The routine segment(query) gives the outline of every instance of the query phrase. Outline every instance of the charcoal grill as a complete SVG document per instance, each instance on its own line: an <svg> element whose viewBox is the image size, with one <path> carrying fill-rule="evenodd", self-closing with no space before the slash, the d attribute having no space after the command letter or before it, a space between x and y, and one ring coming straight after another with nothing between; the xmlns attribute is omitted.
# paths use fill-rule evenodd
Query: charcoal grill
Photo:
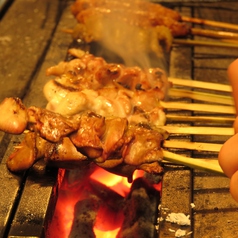
<svg viewBox="0 0 238 238"><path fill-rule="evenodd" d="M67 50L72 41L71 37L63 32L62 29L72 28L75 22L69 10L72 1L63 0L59 1L41 0L43 1L25 0L6 1L0 1L0 86L0 98L1 102L5 97L17 96L23 99L27 106L32 105L44 107L46 103L41 90L48 79L45 75L45 69L65 59ZM208 237L237 237L238 225L238 206L229 195L229 182L227 178L220 176L190 169L185 167L171 164L165 164L166 173L163 178L163 183L161 203L159 215L163 217L170 212L179 212L190 214L192 223L189 229L194 232L187 237L203 238ZM43 237L53 214L57 195L57 190L61 180L57 170L47 167L40 162L27 172L15 175L9 172L6 168L5 162L14 145L20 141L19 137L7 135L0 132L0 175L1 179L0 186L0 237ZM191 47L173 47L170 57L169 72L172 77L192 78L207 81L226 83L226 70L228 66L238 55L238 50L233 50L221 48ZM184 15L216 20L238 24L238 3L234 1L186 1L176 1L164 0L163 3L179 11ZM158 238L174 237L174 233L170 229L178 229L176 225L165 222L159 223ZM197 137L187 136L185 140L211 140L216 141L219 139L212 137ZM179 151L186 154L193 152ZM222 138L218 140L224 141L228 138ZM191 204L196 205L193 209Z"/></svg>

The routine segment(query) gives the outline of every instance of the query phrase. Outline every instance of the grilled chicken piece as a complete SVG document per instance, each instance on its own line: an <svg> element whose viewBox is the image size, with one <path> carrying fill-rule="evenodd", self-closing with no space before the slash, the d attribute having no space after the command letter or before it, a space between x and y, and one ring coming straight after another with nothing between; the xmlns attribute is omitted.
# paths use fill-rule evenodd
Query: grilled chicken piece
<svg viewBox="0 0 238 238"><path fill-rule="evenodd" d="M158 68L152 68L143 70L138 67L128 67L118 64L108 64L100 57L96 57L88 53L72 49L71 48L70 53L78 57L68 62L63 62L46 70L48 75L55 75L56 77L48 82L44 88L44 93L47 100L48 100L47 109L61 114L67 116L77 114L83 111L89 110L106 117L119 117L126 118L130 121L140 121L152 123L155 125L163 125L165 121L165 115L160 105L159 101L163 99L170 85L164 71Z"/></svg>
<svg viewBox="0 0 238 238"><path fill-rule="evenodd" d="M58 142L64 137L77 130L80 126L81 115L77 115L70 117L64 117L61 115L57 113L52 112L48 110L35 107L29 107L27 111L28 115L28 122L27 129L38 132L42 138L52 142Z"/></svg>
<svg viewBox="0 0 238 238"><path fill-rule="evenodd" d="M78 21L80 23L86 24L91 21L90 17L97 15L98 19L100 19L99 14L103 15L110 19L115 19L126 22L128 24L145 28L153 27L162 25L167 27L171 32L173 36L184 36L188 35L190 31L190 27L185 23L181 22L181 17L179 13L171 9L162 6L162 5L141 0L124 1L112 0L113 1L107 0L78 0L71 6L71 11Z"/></svg>
<svg viewBox="0 0 238 238"><path fill-rule="evenodd" d="M155 13L158 15L171 18L175 20L180 21L181 17L179 13L169 8L164 7L160 4L156 4L149 2L151 1L143 0L129 0L131 1L125 0L76 0L72 6L71 5L71 10L72 12L75 16L80 12L88 8L97 7L104 7L110 9L119 9L121 8L135 10L141 10Z"/></svg>
<svg viewBox="0 0 238 238"><path fill-rule="evenodd" d="M91 112L86 112L70 117L65 117L61 115L47 110L34 107L25 109L28 119L25 129L32 131L26 134L24 139L21 143L9 157L7 161L7 165L10 170L15 172L24 170L29 168L39 159L44 158L48 163L59 167L68 168L74 168L87 165L92 162L108 170L113 171L124 176L131 177L134 169L143 169L152 173L161 173L162 169L159 163L163 156L161 149L161 142L169 136L164 130L147 124L129 124L126 118L106 118ZM8 102L9 107L17 101L22 105L21 99L13 100L10 98L5 100L4 104ZM5 109L1 113L10 112L0 105L0 109ZM9 123L5 121L1 125L3 129L5 124ZM9 131L14 134L14 129Z"/></svg>
<svg viewBox="0 0 238 238"><path fill-rule="evenodd" d="M1 112L0 121L0 130L6 132L6 133L21 134L25 130L28 120L27 112L25 107L19 98L6 98L1 102L0 107L0 114Z"/></svg>
<svg viewBox="0 0 238 238"><path fill-rule="evenodd" d="M158 57L164 59L164 52L168 52L171 48L173 37L170 29L163 25L149 26L145 27L137 26L136 23L132 24L121 20L121 14L118 18L112 13L103 14L93 9L86 9L77 16L79 23L74 28L72 34L73 38L78 40L79 39L87 43L98 42L101 46L122 58L127 66L139 65L142 67L149 66L149 61L148 54L154 54Z"/></svg>
<svg viewBox="0 0 238 238"><path fill-rule="evenodd" d="M169 51L172 45L173 37L182 36L187 36L191 31L191 27L187 24L181 21L181 17L179 13L168 8L166 8L160 5L141 0L124 1L112 0L77 0L72 6L72 12L78 23L71 33L73 38L82 40L87 43L93 42L97 42L107 49L121 57L127 66L132 65L139 65L143 67L148 66L148 55L153 54L160 58L164 59L164 53Z"/></svg>
<svg viewBox="0 0 238 238"><path fill-rule="evenodd" d="M162 69L158 68L150 68L142 69L139 67L128 67L122 64L108 63L101 57L94 56L94 55L84 51L73 48L69 49L69 53L76 58L66 62L60 62L58 65L48 68L46 72L48 76L56 76L54 80L56 84L62 87L67 88L72 91L78 91L86 89L98 90L104 87L115 87L115 83L119 84L123 87L130 90L134 91L141 90L147 90L151 89L156 88L160 89L162 94L165 94L171 84L168 82L166 73Z"/></svg>
<svg viewBox="0 0 238 238"><path fill-rule="evenodd" d="M165 122L165 115L161 106L160 107L161 92L159 89L155 89L146 91L141 90L134 92L121 87L107 88L103 88L96 91L87 89L77 92L62 88L53 81L52 81L45 86L46 93L46 97L49 101L46 108L49 110L68 116L80 113L83 111L92 111L106 117L118 117L127 118L130 122L138 120L140 115L140 120L147 121L156 125L163 125Z"/></svg>

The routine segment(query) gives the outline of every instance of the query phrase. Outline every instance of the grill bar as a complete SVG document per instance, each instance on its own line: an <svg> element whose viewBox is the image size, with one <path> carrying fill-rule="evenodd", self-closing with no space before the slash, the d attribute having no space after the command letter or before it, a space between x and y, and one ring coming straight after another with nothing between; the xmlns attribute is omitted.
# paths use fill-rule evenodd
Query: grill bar
<svg viewBox="0 0 238 238"><path fill-rule="evenodd" d="M68 47L72 38L64 34L61 29L68 26L72 27L72 21L70 13L67 11L70 1L28 1L20 0L14 2L9 10L5 13L4 17L0 23L1 32L0 49L1 53L0 58L1 63L0 70L0 78L2 86L0 96L1 101L6 97L17 96L24 99L24 103L44 107L46 102L43 95L42 88L46 81L45 72L46 68L55 64L64 59ZM57 170L46 168L44 164L38 163L30 170L27 173L14 175L7 170L6 165L6 160L16 144L20 143L20 137L16 136L10 137L0 133L1 153L2 157L0 175L1 179L0 188L1 192L0 199L1 206L0 215L0 237L44 237L47 227L52 215L57 196L57 189L58 183ZM62 11L66 13L61 16ZM4 153L6 146L7 148L6 153ZM17 28L17 31L15 26L22 26Z"/></svg>
<svg viewBox="0 0 238 238"><path fill-rule="evenodd" d="M166 212L180 212L191 215L191 227L183 227L166 223L160 226L159 238L170 237L174 237L174 233L170 232L169 229L183 229L187 231L191 230L193 232L187 237L196 238L208 238L212 236L216 237L234 237L237 230L237 206L229 194L229 180L225 177L180 167L179 166L167 165L167 171L163 179L162 196L162 200L161 207L170 209ZM201 47L181 47L174 48L171 54L170 65L170 71L171 77L192 78L209 82L227 84L228 82L226 72L228 66L237 56L238 50L232 51L228 49ZM217 2L211 3L206 2L199 3L199 7L187 5L179 9L183 14L194 17L234 23L238 24L238 18L232 14L238 6L237 4L233 4L227 5L223 2ZM228 137L211 136L207 137L197 135L189 138L184 138L181 140L189 140L199 142L208 142L223 143ZM191 157L206 158L210 157L212 158L217 157L217 153L202 153L194 151ZM198 122L189 125L200 126L213 126L211 123L205 124ZM192 113L192 115L199 116L203 116L203 113ZM189 153L186 151L178 150L179 153ZM195 39L203 39L200 37L195 37ZM220 122L220 126L225 125ZM209 116L208 112L205 116ZM229 221L233 221L231 225Z"/></svg>

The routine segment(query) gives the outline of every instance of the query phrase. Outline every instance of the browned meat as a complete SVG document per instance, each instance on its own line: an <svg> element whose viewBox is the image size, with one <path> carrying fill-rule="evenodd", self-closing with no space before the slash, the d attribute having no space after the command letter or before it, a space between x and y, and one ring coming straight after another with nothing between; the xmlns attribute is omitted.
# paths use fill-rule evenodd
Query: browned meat
<svg viewBox="0 0 238 238"><path fill-rule="evenodd" d="M30 168L39 158L44 158L50 164L65 168L73 168L93 162L106 169L114 171L122 175L130 177L135 169L141 169L153 173L159 173L163 171L158 162L164 157L161 150L161 143L168 136L166 132L160 129L147 124L129 124L125 118L106 118L90 112L86 112L72 117L65 117L56 113L47 110L33 107L24 110L28 116L28 120L25 128L31 131L26 134L24 139L7 160L7 165L10 170L16 172ZM4 100L9 102L9 106L17 101L10 98ZM0 109L5 109L1 113L9 112L5 108L0 105ZM18 99L19 105L23 103ZM10 130L12 134L15 130Z"/></svg>
<svg viewBox="0 0 238 238"><path fill-rule="evenodd" d="M79 12L88 8L95 7L106 7L110 9L119 9L123 7L124 9L141 10L155 13L158 15L160 15L171 18L178 21L181 20L181 16L178 12L168 8L164 7L160 4L156 4L149 2L151 1L143 0L129 0L131 1L123 0L76 0L72 6L71 5L71 10L74 15L76 16Z"/></svg>
<svg viewBox="0 0 238 238"><path fill-rule="evenodd" d="M163 69L157 68L150 68L142 69L139 67L127 67L122 64L108 63L101 57L97 57L90 53L79 50L74 49L70 49L69 53L77 58L67 62L61 62L57 65L51 67L47 69L47 75L52 75L56 76L55 81L57 84L72 91L79 91L85 89L91 89L95 90L100 89L104 87L113 87L117 83L121 85L125 88L129 89L133 91L140 90L147 90L151 89L156 88L160 89L162 93L166 93L169 86L166 74Z"/></svg>
<svg viewBox="0 0 238 238"><path fill-rule="evenodd" d="M179 13L171 9L162 6L162 5L149 2L150 1L136 0L129 1L107 0L77 0L72 6L71 10L74 15L79 22L87 25L87 21L90 21L90 18L96 15L100 20L103 15L110 19L116 19L120 21L125 21L129 24L142 27L154 27L160 25L165 26L169 28L173 36L184 36L188 34L191 28L185 23L181 22L180 23L181 17Z"/></svg>
<svg viewBox="0 0 238 238"><path fill-rule="evenodd" d="M181 17L179 13L170 9L157 4L142 0L121 1L117 0L77 0L72 6L72 12L78 23L70 33L72 34L73 38L81 40L87 43L97 42L105 48L114 53L122 58L127 66L132 65L138 65L142 67L148 66L148 54L153 54L160 58L164 58L164 52L169 51L172 45L173 37L182 36L187 36L191 31L191 27L187 24L181 21Z"/></svg>
<svg viewBox="0 0 238 238"><path fill-rule="evenodd" d="M32 131L36 131L39 133L41 137L47 140L52 142L56 142L60 140L64 137L75 131L80 127L80 123L81 115L76 115L72 117L63 117L62 115L47 110L34 107L30 107L27 112L28 114L28 129Z"/></svg>
<svg viewBox="0 0 238 238"><path fill-rule="evenodd" d="M27 123L28 119L25 106L24 106L19 98L5 98L0 105L0 114L1 112L0 121L0 130L9 133L20 134L25 130Z"/></svg>
<svg viewBox="0 0 238 238"><path fill-rule="evenodd" d="M127 118L130 122L135 121L140 121L152 123L155 125L162 125L165 121L165 116L159 102L164 98L170 86L164 71L158 68L142 69L138 67L126 67L120 64L109 64L100 57L96 57L88 53L76 50L71 48L70 53L78 57L68 62L63 62L46 70L48 75L55 75L56 77L48 82L44 88L44 93L47 100L48 100L47 109L59 113L63 115L68 116L80 113L85 110L92 111L102 116L109 117L109 116L116 117Z"/></svg>

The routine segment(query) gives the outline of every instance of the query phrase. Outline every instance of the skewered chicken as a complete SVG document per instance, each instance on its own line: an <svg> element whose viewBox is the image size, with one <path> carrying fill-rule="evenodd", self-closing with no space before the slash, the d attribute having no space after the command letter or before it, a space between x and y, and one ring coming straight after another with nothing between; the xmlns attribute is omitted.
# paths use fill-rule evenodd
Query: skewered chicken
<svg viewBox="0 0 238 238"><path fill-rule="evenodd" d="M127 65L135 64L136 58L140 57L143 58L149 53L155 53L158 57L163 57L164 48L169 51L174 37L179 36L187 36L190 32L190 25L180 21L181 17L177 12L160 5L141 0L121 1L115 0L111 1L107 0L77 0L72 6L72 12L78 23L72 33L74 38L83 40L87 43L94 42L94 41L98 42L111 51L122 57Z"/></svg>
<svg viewBox="0 0 238 238"><path fill-rule="evenodd" d="M181 16L178 12L168 8L161 6L163 5L151 3L150 1L142 0L129 0L131 1L123 0L76 0L72 6L71 5L71 10L74 15L76 16L79 12L84 10L88 8L97 7L103 7L111 9L119 9L123 8L124 9L133 10L137 11L138 10L150 12L155 14L155 13L160 16L168 17L173 19L179 21L181 20Z"/></svg>
<svg viewBox="0 0 238 238"><path fill-rule="evenodd" d="M60 167L69 168L87 165L93 162L104 168L130 178L135 169L142 169L151 173L161 173L162 169L158 162L162 159L161 143L168 135L164 130L148 124L129 124L125 118L106 118L91 112L85 112L68 117L43 109L32 107L26 108L18 98L6 98L0 105L0 109L3 115L7 115L8 119L12 122L9 126L8 121L1 121L0 126L1 130L14 134L18 134L26 129L30 131L26 135L22 142L8 158L7 165L10 170L15 172L30 168L39 158L44 158L50 164L56 165ZM6 108L14 106L15 110L10 111ZM20 129L14 125L21 125Z"/></svg>
<svg viewBox="0 0 238 238"><path fill-rule="evenodd" d="M127 67L117 64L109 64L102 58L73 48L69 52L77 58L67 62L62 62L48 69L46 74L57 76L44 86L44 94L49 102L46 109L42 109L34 107L26 108L19 98L7 98L0 105L0 109L2 116L0 122L0 130L10 133L17 134L23 133L26 129L29 130L21 144L17 146L7 161L8 168L12 171L20 171L30 168L37 160L44 158L49 163L60 167L69 168L86 165L93 162L106 169L131 178L134 169L142 169L148 172L155 173L163 172L159 162L162 158L161 144L168 134L158 126L165 124L165 115L159 103L164 97L170 85L163 70L158 68L145 70L135 67Z"/></svg>
<svg viewBox="0 0 238 238"><path fill-rule="evenodd" d="M92 111L103 116L110 117L118 117L127 118L130 122L135 121L148 122L157 125L164 125L165 121L165 116L159 102L163 99L170 85L164 72L158 68L143 70L138 67L127 67L117 64L108 64L100 57L96 57L88 53L71 49L70 53L79 57L68 62L62 62L55 66L48 69L47 74L57 76L48 82L44 88L44 92L45 96L48 101L47 109L67 116L76 114L86 110Z"/></svg>
<svg viewBox="0 0 238 238"><path fill-rule="evenodd" d="M112 63L108 63L101 57L97 57L87 52L78 49L70 48L68 53L76 58L67 62L60 62L58 65L50 67L47 71L48 76L52 75L58 77L54 79L58 84L63 85L73 91L85 89L91 89L95 90L100 89L104 87L113 87L116 83L121 85L125 88L129 89L133 91L138 90L148 90L153 88L157 88L161 89L162 97L167 93L168 88L170 85L168 81L165 73L163 69L157 68L147 68L143 69L139 67L126 67L125 65Z"/></svg>
<svg viewBox="0 0 238 238"><path fill-rule="evenodd" d="M81 23L86 24L90 21L90 17L97 16L99 20L103 16L108 19L112 19L125 22L130 25L134 26L138 26L144 28L159 26L163 25L167 27L171 32L173 36L185 36L189 34L190 28L187 24L181 21L181 17L179 13L168 8L166 8L159 4L152 3L148 1L140 0L122 1L112 0L114 1L102 0L98 1L92 0L77 0L72 6L72 12L80 24Z"/></svg>

